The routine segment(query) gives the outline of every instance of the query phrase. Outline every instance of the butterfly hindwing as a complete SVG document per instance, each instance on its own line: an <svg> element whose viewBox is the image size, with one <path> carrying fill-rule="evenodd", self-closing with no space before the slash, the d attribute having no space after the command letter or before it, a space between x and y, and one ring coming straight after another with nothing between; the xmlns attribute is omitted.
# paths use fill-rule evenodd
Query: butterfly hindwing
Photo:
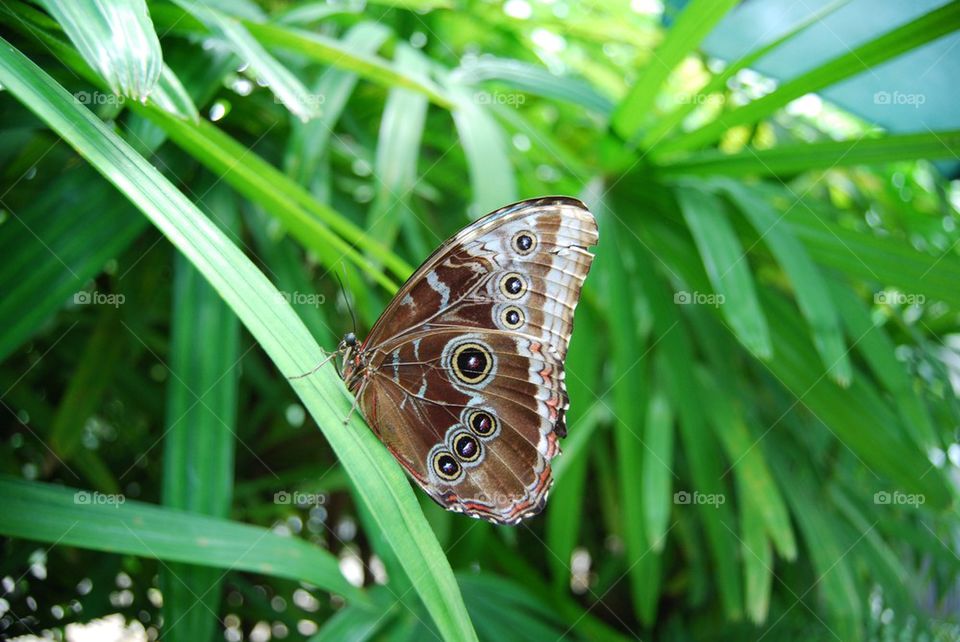
<svg viewBox="0 0 960 642"><path fill-rule="evenodd" d="M514 523L541 510L552 480L549 460L559 452L557 437L565 434L564 415L567 405L563 365L580 290L593 258L587 249L598 241L594 218L578 200L559 197L527 201L503 208L471 225L436 251L403 287L360 348L361 355L344 372L370 425L417 482L443 506L500 523ZM358 367L366 374L357 378Z"/></svg>
<svg viewBox="0 0 960 642"><path fill-rule="evenodd" d="M540 507L549 486L549 460L558 452L557 437L552 430L565 404L558 360L538 357L534 339L501 331L473 331L441 330L411 336L383 354L384 361L363 399L365 409L380 437L417 482L444 506L508 523ZM439 469L436 457L447 453L455 464L453 471ZM471 358L479 358L482 369L464 369Z"/></svg>

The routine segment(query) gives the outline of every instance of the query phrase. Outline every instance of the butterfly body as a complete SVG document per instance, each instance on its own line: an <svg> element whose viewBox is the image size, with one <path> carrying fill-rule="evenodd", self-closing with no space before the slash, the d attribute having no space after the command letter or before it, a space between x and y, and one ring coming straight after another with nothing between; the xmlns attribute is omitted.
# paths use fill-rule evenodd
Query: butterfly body
<svg viewBox="0 0 960 642"><path fill-rule="evenodd" d="M413 479L444 507L499 523L515 523L542 510L552 479L550 460L559 453L558 437L565 436L564 414L568 406L563 367L576 304L593 256L586 250L597 242L596 221L581 202L565 197L546 197L504 207L475 222L441 246L404 285L363 342L348 341L342 376L371 427Z"/></svg>

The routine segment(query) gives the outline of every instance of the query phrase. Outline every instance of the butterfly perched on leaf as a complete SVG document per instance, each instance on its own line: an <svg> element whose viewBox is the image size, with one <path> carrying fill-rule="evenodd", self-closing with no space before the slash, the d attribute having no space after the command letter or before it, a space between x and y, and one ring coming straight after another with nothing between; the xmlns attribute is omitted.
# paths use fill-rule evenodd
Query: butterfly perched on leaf
<svg viewBox="0 0 960 642"><path fill-rule="evenodd" d="M569 404L564 381L564 362L573 325L573 314L594 255L587 250L599 240L595 219L581 201L566 197L544 197L508 205L481 218L441 245L404 284L362 343L351 333L340 343L344 358L342 375L370 427L419 486L445 508L498 523L512 524L542 511L552 482L551 459L560 453L558 438L566 435L565 414Z"/></svg>

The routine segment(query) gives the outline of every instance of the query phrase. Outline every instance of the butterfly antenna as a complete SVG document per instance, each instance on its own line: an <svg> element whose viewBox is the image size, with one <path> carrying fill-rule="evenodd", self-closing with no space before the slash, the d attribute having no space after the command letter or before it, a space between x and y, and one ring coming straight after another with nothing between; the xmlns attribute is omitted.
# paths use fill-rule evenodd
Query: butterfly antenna
<svg viewBox="0 0 960 642"><path fill-rule="evenodd" d="M347 295L343 281L337 273L334 274L337 280L346 305L347 305L351 318L353 326L353 333L356 334L358 328L357 321L354 309L349 297ZM346 277L346 269L343 265L344 277Z"/></svg>

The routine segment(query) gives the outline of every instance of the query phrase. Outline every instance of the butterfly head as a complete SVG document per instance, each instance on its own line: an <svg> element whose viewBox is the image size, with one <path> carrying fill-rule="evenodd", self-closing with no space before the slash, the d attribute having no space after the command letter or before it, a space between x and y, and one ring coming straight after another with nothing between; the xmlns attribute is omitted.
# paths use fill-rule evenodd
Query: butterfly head
<svg viewBox="0 0 960 642"><path fill-rule="evenodd" d="M362 345L357 338L355 333L349 331L341 340L338 347L343 359L343 369L341 376L347 384L349 388L353 389L360 381L364 372L364 367Z"/></svg>

